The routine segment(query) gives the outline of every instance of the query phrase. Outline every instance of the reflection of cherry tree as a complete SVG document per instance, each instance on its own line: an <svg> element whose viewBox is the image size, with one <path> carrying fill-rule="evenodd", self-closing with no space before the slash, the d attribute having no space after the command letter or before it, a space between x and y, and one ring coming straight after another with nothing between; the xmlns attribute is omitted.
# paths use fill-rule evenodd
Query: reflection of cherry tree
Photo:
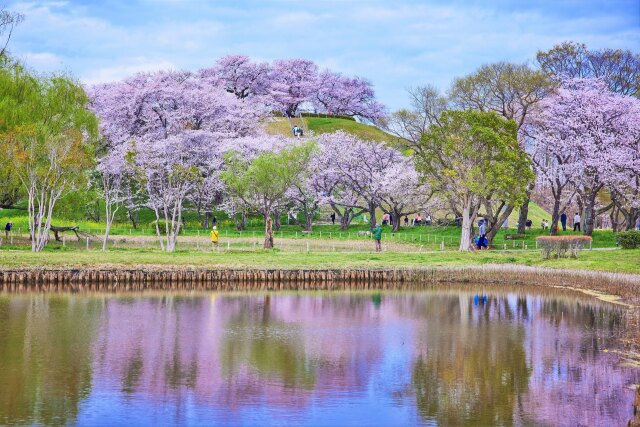
<svg viewBox="0 0 640 427"><path fill-rule="evenodd" d="M574 301L544 301L535 298L531 303L533 311L540 313L545 320L531 323L526 346L528 362L532 368L529 391L522 399L522 410L530 415L534 424L579 425L625 425L631 417L630 403L633 399L624 370L617 366L616 357L605 351L617 341L614 332L623 329L621 312ZM636 373L635 382L640 379L640 373Z"/></svg>

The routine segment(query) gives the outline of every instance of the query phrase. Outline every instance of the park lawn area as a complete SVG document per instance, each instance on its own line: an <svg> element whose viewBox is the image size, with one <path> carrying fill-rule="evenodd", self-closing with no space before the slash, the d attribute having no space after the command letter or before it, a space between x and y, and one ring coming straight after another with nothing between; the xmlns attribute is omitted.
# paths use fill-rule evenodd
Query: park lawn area
<svg viewBox="0 0 640 427"><path fill-rule="evenodd" d="M164 269L180 268L235 269L346 269L373 268L423 268L449 266L467 266L489 264L512 264L542 267L575 269L640 274L640 250L622 250L582 251L577 259L555 259L543 260L539 251L463 252L436 252L414 253L385 252L381 253L301 253L270 251L247 252L233 251L218 253L203 251L178 250L174 253L165 253L158 250L118 249L104 253L96 251L59 250L34 253L27 250L0 251L0 269L58 268L123 269L151 268Z"/></svg>

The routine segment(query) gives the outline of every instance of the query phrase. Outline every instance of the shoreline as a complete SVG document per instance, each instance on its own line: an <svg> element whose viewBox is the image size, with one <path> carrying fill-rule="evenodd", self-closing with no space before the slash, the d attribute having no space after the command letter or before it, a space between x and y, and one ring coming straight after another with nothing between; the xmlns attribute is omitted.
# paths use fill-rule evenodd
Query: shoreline
<svg viewBox="0 0 640 427"><path fill-rule="evenodd" d="M507 264L482 264L484 265L393 268L341 268L333 269L311 268L206 268L191 266L143 266L137 269L126 266L73 267L63 268L21 268L0 270L0 292L79 292L88 291L99 292L206 290L224 291L367 290L417 289L427 284L450 283L470 283L488 285L525 285L562 288L576 290L606 301L640 308L640 275L575 269L563 269Z"/></svg>

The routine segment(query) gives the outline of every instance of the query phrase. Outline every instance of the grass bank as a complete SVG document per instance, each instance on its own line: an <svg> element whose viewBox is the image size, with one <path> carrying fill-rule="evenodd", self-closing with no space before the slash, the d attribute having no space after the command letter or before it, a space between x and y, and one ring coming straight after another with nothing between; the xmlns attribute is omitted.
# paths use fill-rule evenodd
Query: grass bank
<svg viewBox="0 0 640 427"><path fill-rule="evenodd" d="M213 269L350 269L373 268L415 268L496 264L519 265L564 269L640 274L640 250L582 251L578 259L555 259L543 260L538 251L494 251L469 253L451 252L400 253L395 252L371 253L325 253L257 252L231 251L220 253L200 251L178 251L170 254L155 250L121 249L104 253L96 251L68 251L33 253L26 250L0 251L0 269L67 269L71 268L100 269L137 268L187 268L191 267Z"/></svg>

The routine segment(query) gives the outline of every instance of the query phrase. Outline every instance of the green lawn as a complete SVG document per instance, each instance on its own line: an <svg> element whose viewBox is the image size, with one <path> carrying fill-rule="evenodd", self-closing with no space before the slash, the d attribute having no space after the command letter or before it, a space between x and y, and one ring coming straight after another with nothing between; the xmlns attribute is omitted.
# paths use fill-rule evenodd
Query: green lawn
<svg viewBox="0 0 640 427"><path fill-rule="evenodd" d="M559 259L543 260L538 251L521 251L460 253L456 252L404 253L390 252L374 253L281 253L277 251L267 252L246 252L234 251L219 253L200 251L178 251L170 254L154 250L126 250L111 250L106 253L95 251L79 251L63 250L34 253L27 250L13 251L0 251L0 268L8 269L23 268L59 268L63 267L116 268L120 267L133 268L153 267L162 268L180 267L223 268L272 268L291 269L376 268L397 268L480 265L485 264L515 264L556 268L578 269L640 274L640 250L582 251L578 259Z"/></svg>
<svg viewBox="0 0 640 427"><path fill-rule="evenodd" d="M383 240L415 245L416 249L439 249L443 241L447 250L456 250L459 243L460 228L452 226L423 226L421 227L402 227L398 233L392 233L390 227L384 227ZM369 230L368 224L359 219L355 219L348 231L341 231L338 225L327 224L328 214L324 213L319 219L320 224L314 226L313 234L303 234L300 226L283 224L281 230L275 233L275 238L351 240L362 240L368 238L357 233ZM492 242L493 249L532 249L536 247L535 237L549 233L539 228L539 222L533 218L545 211L532 202L531 209L534 227L526 232L524 238L509 239L517 233L515 229L501 230ZM231 220L227 219L223 213L217 213L221 238L232 239L239 237L260 238L264 232L262 220L253 219L249 221L247 229L241 232L236 231ZM16 232L20 231L27 235L27 219L25 210L5 209L0 211L0 228L8 221L13 221ZM132 229L130 223L120 222L113 226L111 234L125 236L155 236L155 230L149 222L145 223L138 229ZM98 239L104 231L104 223L75 219L54 218L54 225L78 225L80 230L94 234ZM593 248L616 247L615 234L609 230L595 230L593 236ZM189 236L201 236L205 239L208 231L200 227L194 212L189 212L187 216L187 228L183 230L182 235ZM152 218L148 212L142 212L140 218ZM560 234L570 235L579 234L568 231ZM126 217L120 220L126 222Z"/></svg>
<svg viewBox="0 0 640 427"><path fill-rule="evenodd" d="M356 122L351 120L336 118L327 118L305 117L304 120L308 129L316 135L327 133L331 133L340 130L350 133L364 139L381 142L383 141L393 143L397 138L375 127ZM286 119L276 119L267 124L267 131L272 134L278 134L287 136L291 136L291 131L288 123Z"/></svg>

